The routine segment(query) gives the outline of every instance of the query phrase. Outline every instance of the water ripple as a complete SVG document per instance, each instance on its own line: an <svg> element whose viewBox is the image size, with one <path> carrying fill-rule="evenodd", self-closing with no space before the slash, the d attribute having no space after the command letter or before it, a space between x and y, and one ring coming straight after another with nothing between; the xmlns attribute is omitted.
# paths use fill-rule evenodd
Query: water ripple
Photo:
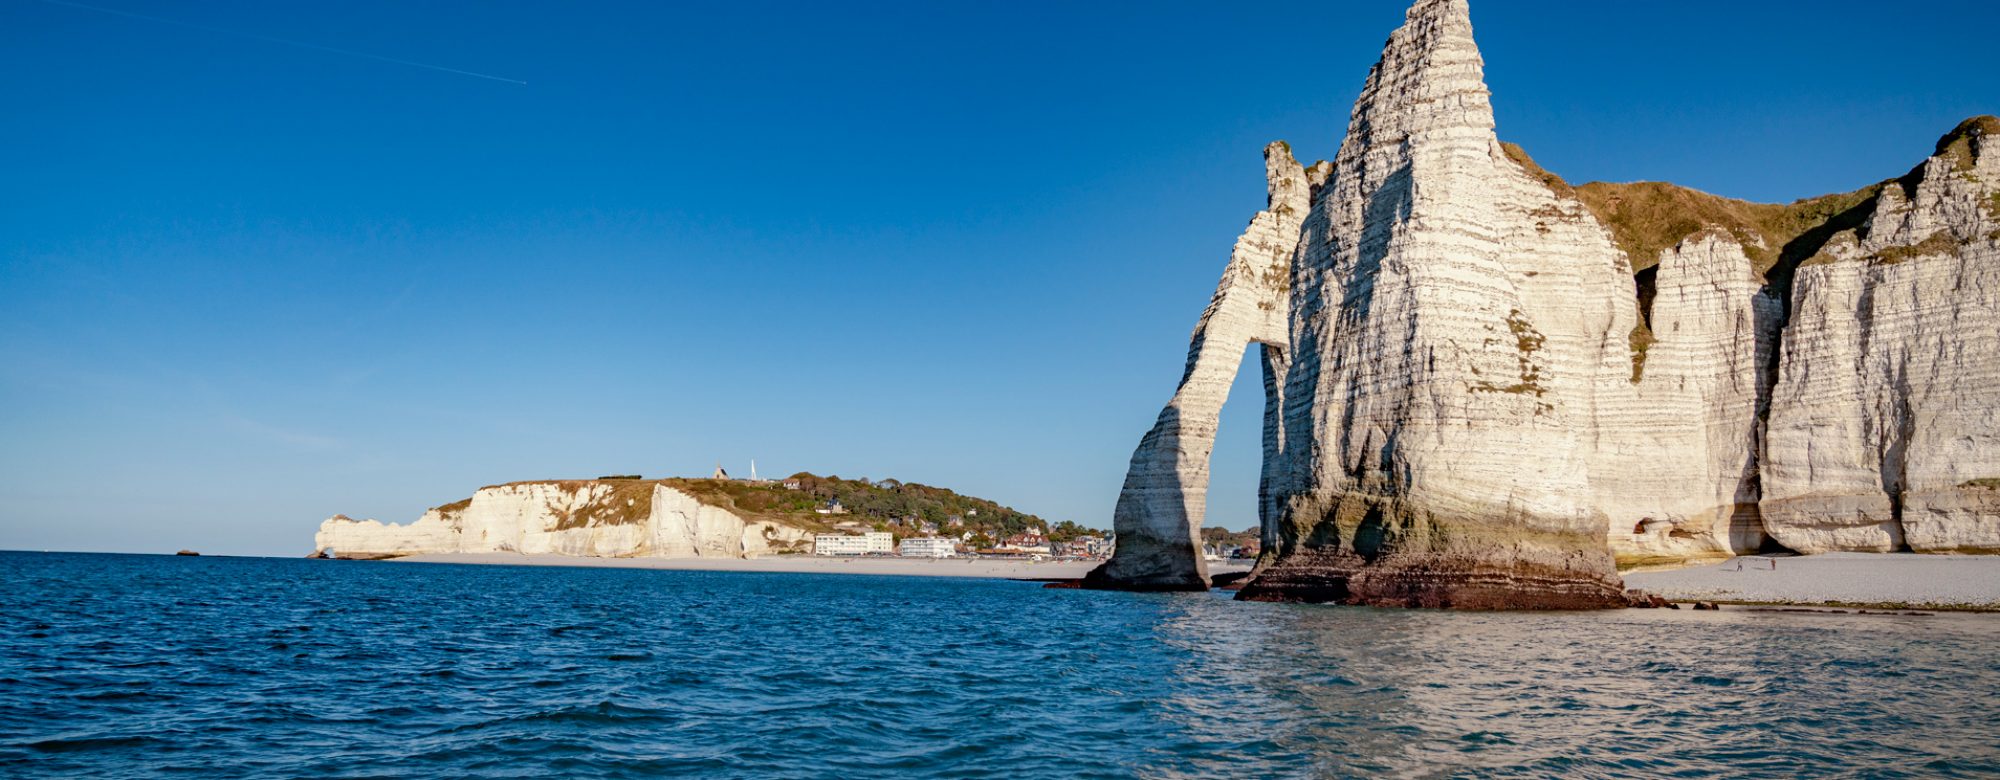
<svg viewBox="0 0 2000 780"><path fill-rule="evenodd" d="M1753 613L1459 614L1236 603L1211 595L1134 595L1051 590L1014 582L592 569L437 566L279 560L0 553L12 580L0 593L0 777L296 776L721 777L1203 778L1220 776L1707 777L2000 777L2000 619L1981 616L1895 617Z"/></svg>

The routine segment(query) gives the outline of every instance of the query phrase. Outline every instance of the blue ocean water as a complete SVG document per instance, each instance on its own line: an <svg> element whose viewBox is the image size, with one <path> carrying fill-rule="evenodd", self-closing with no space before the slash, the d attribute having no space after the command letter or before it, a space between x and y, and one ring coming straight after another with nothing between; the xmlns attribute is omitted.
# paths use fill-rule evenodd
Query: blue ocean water
<svg viewBox="0 0 2000 780"><path fill-rule="evenodd" d="M950 777L957 778L1438 776L2000 777L2000 616L1891 617L1784 613L1653 611L1565 614L1472 614L1237 603L1211 594L1143 595L1056 590L1010 581L0 552L0 777Z"/></svg>

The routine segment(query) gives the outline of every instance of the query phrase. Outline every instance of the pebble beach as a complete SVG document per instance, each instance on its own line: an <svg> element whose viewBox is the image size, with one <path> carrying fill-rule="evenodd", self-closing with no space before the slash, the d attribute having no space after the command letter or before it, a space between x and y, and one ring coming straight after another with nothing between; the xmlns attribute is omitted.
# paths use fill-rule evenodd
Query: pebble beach
<svg viewBox="0 0 2000 780"><path fill-rule="evenodd" d="M1624 575L1627 587L1647 590L1670 600L1805 605L1867 605L2000 610L2000 556L1970 556L1910 554L1830 553L1808 556L1739 557L1715 564L1668 571L1636 572Z"/></svg>

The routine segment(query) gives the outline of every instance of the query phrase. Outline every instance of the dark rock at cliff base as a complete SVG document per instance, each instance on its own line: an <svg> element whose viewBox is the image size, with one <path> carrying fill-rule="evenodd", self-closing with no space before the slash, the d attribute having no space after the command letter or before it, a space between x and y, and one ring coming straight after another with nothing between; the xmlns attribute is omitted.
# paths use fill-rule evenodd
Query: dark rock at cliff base
<svg viewBox="0 0 2000 780"><path fill-rule="evenodd" d="M1313 550L1290 555L1282 566L1272 566L1241 587L1236 599L1247 601L1321 603L1366 606L1474 610L1572 610L1625 608L1630 604L1616 579L1607 579L1587 567L1533 566L1515 562L1483 563L1476 559L1420 554L1395 556L1402 559L1367 561L1355 555Z"/></svg>
<svg viewBox="0 0 2000 780"><path fill-rule="evenodd" d="M1500 139L1466 0L1416 0L1365 81L1334 161L1301 168L1286 144L1267 148L1268 209L1254 220L1194 333L1180 388L1134 455L1114 516L1118 552L1085 585L1125 590L1197 590L1207 585L1199 545L1218 412L1247 344L1261 344L1265 394L1259 574L1238 593L1245 600L1489 609L1615 608L1629 605L1616 567L1684 563L1767 552L1896 551L1984 554L2000 551L2000 380L2000 117L1973 117L1946 135L1918 168L1858 190L1776 205L1736 201L1656 182L1570 185Z"/></svg>
<svg viewBox="0 0 2000 780"><path fill-rule="evenodd" d="M1110 571L1116 563L1115 559L1094 568L1079 581L1078 587L1085 589L1133 592L1201 592L1210 589L1209 579L1194 573L1165 574L1149 577L1125 577L1116 575Z"/></svg>

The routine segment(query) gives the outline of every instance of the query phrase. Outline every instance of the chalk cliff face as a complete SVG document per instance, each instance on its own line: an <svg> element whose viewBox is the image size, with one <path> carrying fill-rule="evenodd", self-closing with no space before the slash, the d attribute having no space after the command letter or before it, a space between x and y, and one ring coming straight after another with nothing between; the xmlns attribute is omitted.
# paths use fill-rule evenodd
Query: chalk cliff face
<svg viewBox="0 0 2000 780"><path fill-rule="evenodd" d="M1205 512L1210 456L1217 434L1219 415L1249 343L1262 344L1268 410L1277 408L1274 396L1285 368L1291 260L1308 206L1310 187L1306 173L1284 143L1273 143L1265 149L1268 208L1256 214L1237 243L1213 297L1193 331L1185 370L1177 391L1135 452L1113 516L1119 539L1117 558L1091 574L1090 584L1112 583L1133 590L1183 590L1207 587L1207 566L1200 552L1199 529ZM1267 423L1267 440L1277 431L1274 417Z"/></svg>
<svg viewBox="0 0 2000 780"><path fill-rule="evenodd" d="M1940 142L1936 154L1908 176L1883 184L1861 228L1836 234L1819 254L1797 269L1793 315L1783 334L1783 355L1765 439L1762 515L1775 540L1798 552L1834 551L2000 552L2000 447L2000 120L1984 117L1966 122Z"/></svg>
<svg viewBox="0 0 2000 780"><path fill-rule="evenodd" d="M1617 606L1624 598L1614 566L1670 565L1767 549L2000 552L2000 150L2000 119L1979 117L1950 132L1918 170L1863 190L1780 205L1745 203L1658 183L1568 185L1498 138L1465 0L1418 0L1367 80L1335 162L1306 170L1307 217L1279 221L1279 167L1268 165L1273 207L1252 224L1275 229L1258 246L1297 244L1288 261L1257 255L1258 266L1289 263L1289 285L1234 288L1243 244L1197 333L1180 390L1136 454L1116 514L1119 556L1092 576L1097 587L1198 587L1205 573L1189 551L1201 521L1215 414L1246 340L1266 344L1267 424L1261 504L1266 552L1241 598L1416 606L1550 608ZM1269 336L1270 319L1221 319L1227 294L1245 294L1286 320L1283 339Z"/></svg>
<svg viewBox="0 0 2000 780"><path fill-rule="evenodd" d="M1613 242L1574 198L1563 198L1508 154L1498 140L1463 0L1426 0L1413 7L1363 88L1328 186L1308 218L1294 268L1291 370L1283 390L1282 449L1266 468L1276 473L1278 545L1241 597L1420 606L1557 608L1622 605L1622 589L1604 541L1605 517L1589 500L1593 430L1607 389L1630 375L1626 338L1636 319L1630 279Z"/></svg>
<svg viewBox="0 0 2000 780"><path fill-rule="evenodd" d="M1770 358L1783 308L1736 239L1724 230L1703 229L1661 252L1654 267L1648 326L1626 340L1633 355L1632 375L1623 388L1612 377L1603 378L1604 395L1615 401L1600 411L1591 467L1591 502L1608 517L1607 540L1622 565L1664 565L1757 551L1767 543L1758 512L1759 486L1757 464L1760 401L1768 395Z"/></svg>
<svg viewBox="0 0 2000 780"><path fill-rule="evenodd" d="M726 510L703 504L683 491L651 482L564 481L520 483L482 488L467 501L432 509L410 525L395 525L337 515L323 522L315 538L316 548L342 556L373 557L427 553L500 552L609 557L752 557L809 537L805 531L774 523L748 521Z"/></svg>

